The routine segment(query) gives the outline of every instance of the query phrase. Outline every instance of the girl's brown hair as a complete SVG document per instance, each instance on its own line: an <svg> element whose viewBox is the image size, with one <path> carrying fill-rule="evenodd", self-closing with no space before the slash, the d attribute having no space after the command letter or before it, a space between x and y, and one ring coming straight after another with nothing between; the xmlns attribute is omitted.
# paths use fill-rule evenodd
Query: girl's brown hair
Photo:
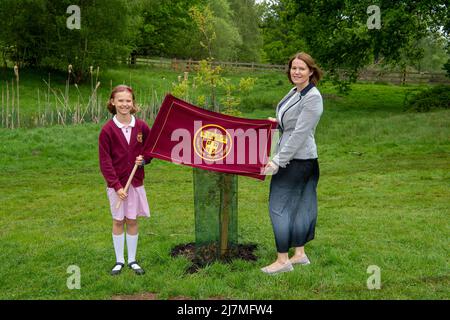
<svg viewBox="0 0 450 320"><path fill-rule="evenodd" d="M308 54L303 52L299 52L294 55L289 61L288 65L287 74L289 81L293 84L294 84L291 78L290 69L291 69L293 60L298 59L302 60L309 68L313 73L308 80L315 85L317 85L323 75L323 72L312 57Z"/></svg>
<svg viewBox="0 0 450 320"><path fill-rule="evenodd" d="M116 108L112 103L112 101L115 97L116 94L120 92L127 92L131 93L133 101L133 105L130 111L131 114L134 114L139 111L139 109L135 102L135 98L134 93L131 87L124 85L119 85L112 89L110 98L107 105L109 112L115 115L117 113Z"/></svg>

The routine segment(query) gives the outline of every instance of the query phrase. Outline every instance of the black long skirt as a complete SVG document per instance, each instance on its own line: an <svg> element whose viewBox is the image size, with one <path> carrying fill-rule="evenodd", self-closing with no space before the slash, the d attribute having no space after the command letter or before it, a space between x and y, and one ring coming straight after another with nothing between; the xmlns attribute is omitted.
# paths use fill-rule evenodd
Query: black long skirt
<svg viewBox="0 0 450 320"><path fill-rule="evenodd" d="M317 187L320 173L318 159L308 159L304 160L294 159L284 168L280 167L278 172L272 177L270 185L269 207L270 215L274 233L277 252L282 253L287 253L290 247L299 247L303 246L314 238L317 218Z"/></svg>

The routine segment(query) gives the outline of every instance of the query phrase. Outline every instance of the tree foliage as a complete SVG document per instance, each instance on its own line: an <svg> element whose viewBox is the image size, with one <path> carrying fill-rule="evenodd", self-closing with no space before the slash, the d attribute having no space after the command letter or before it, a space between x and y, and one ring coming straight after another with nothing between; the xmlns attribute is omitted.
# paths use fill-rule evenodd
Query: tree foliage
<svg viewBox="0 0 450 320"><path fill-rule="evenodd" d="M162 56L172 58L185 58L202 59L208 56L200 45L201 35L197 31L197 26L188 10L193 6L200 8L209 8L216 36L211 54L219 60L234 60L257 61L261 43L258 33L258 21L256 14L254 0L237 1L221 0L114 0L78 1L81 12L81 29L69 29L66 24L68 17L67 8L75 3L70 0L53 1L47 0L2 0L0 8L0 53L3 58L23 66L44 67L64 71L72 64L77 83L81 81L91 66L106 67L126 58L131 54Z"/></svg>
<svg viewBox="0 0 450 320"><path fill-rule="evenodd" d="M188 13L191 6L197 5L204 2L201 0L181 0L177 1L167 0L140 0L140 14L142 21L136 41L136 45L138 53L143 55L160 56L175 58L189 58L197 56L202 52L196 33L196 27L195 23L190 17Z"/></svg>
<svg viewBox="0 0 450 320"><path fill-rule="evenodd" d="M213 57L218 60L237 60L238 46L242 45L242 39L237 28L232 21L232 13L229 4L226 0L209 0L206 5L200 6L192 6L189 12L198 29L201 38L200 42L201 46L205 48L208 55L207 58Z"/></svg>
<svg viewBox="0 0 450 320"><path fill-rule="evenodd" d="M448 57L446 50L447 40L442 35L436 34L430 34L430 35L420 40L419 46L423 51L423 56L414 67L419 71L442 72L443 67L447 61Z"/></svg>
<svg viewBox="0 0 450 320"><path fill-rule="evenodd" d="M137 41L137 47L140 54L178 58L185 58L202 59L208 57L200 43L204 37L197 32L197 23L194 18L198 17L198 13L209 9L215 35L215 42L211 54L220 60L258 61L259 57L259 52L262 45L258 27L258 21L255 0L180 0L176 1L168 0L141 0L141 15L143 22L139 29L139 33ZM193 12L191 8L198 10Z"/></svg>
<svg viewBox="0 0 450 320"><path fill-rule="evenodd" d="M129 27L131 18L128 14L129 7L126 0L110 0L82 1L80 5L81 13L81 29L67 29L67 8L74 3L70 0L53 1L47 0L26 0L22 1L8 0L2 0L0 11L0 42L4 43L3 51L8 52L8 58L18 64L28 66L47 67L63 71L67 70L69 64L72 65L77 82L83 79L90 66L107 66L128 55L131 50L132 33Z"/></svg>
<svg viewBox="0 0 450 320"><path fill-rule="evenodd" d="M254 0L229 0L230 4L232 20L234 21L242 40L241 44L237 44L237 57L239 61L252 62L259 62L261 59L262 46L263 42L259 26L260 12Z"/></svg>
<svg viewBox="0 0 450 320"><path fill-rule="evenodd" d="M428 0L413 1L405 0L381 0L377 1L367 0L332 0L328 1L314 0L280 0L267 6L266 14L263 18L264 51L267 60L274 63L285 63L291 55L299 51L305 51L311 53L327 71L331 78L342 83L355 81L359 70L368 64L381 62L394 65L405 63L405 55L409 60L417 62L423 57L423 50L420 46L420 40L430 33L435 33L446 23L448 8L448 2ZM367 10L370 5L378 5L381 13L381 29L369 29L367 23L369 16Z"/></svg>
<svg viewBox="0 0 450 320"><path fill-rule="evenodd" d="M159 56L200 60L212 55L218 60L248 61L256 62L261 60L284 65L291 55L299 51L309 52L315 57L331 79L340 80L343 85L355 80L360 69L369 64L377 63L404 68L409 65L434 68L448 58L450 52L449 39L450 26L448 14L448 1L430 0L274 0L258 3L253 0L80 0L78 4L81 9L81 30L71 30L66 27L67 8L75 3L71 0L2 0L0 7L0 52L2 63L6 60L25 66L48 67L64 71L72 64L77 81L81 80L91 65L106 67L133 54ZM204 37L198 31L191 7L201 12L209 11L215 37L208 54L200 44ZM381 11L381 29L368 29L367 22L370 15L367 10L370 5L377 5ZM450 61L445 66L450 74ZM446 47L447 56L443 54L442 47Z"/></svg>

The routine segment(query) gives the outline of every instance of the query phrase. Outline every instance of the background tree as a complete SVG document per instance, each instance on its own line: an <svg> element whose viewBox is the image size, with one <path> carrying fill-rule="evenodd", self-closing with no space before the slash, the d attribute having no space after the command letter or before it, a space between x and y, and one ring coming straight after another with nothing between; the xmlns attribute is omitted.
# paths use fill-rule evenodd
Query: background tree
<svg viewBox="0 0 450 320"><path fill-rule="evenodd" d="M234 22L233 17L233 13L227 0L208 0L207 5L211 10L213 14L212 21L216 36L212 49L212 54L215 59L222 61L238 60L238 49L242 44L242 38L237 27Z"/></svg>
<svg viewBox="0 0 450 320"><path fill-rule="evenodd" d="M200 36L193 21L189 15L189 7L196 6L203 8L208 6L212 13L213 26L216 33L215 45L212 49L214 57L219 60L259 61L262 41L259 31L257 6L254 0L114 0L79 1L81 11L81 29L70 30L66 25L67 18L71 15L65 12L69 6L75 4L70 0L53 1L47 0L2 0L0 8L0 27L2 31L0 35L1 52L9 60L22 66L42 67L65 71L68 65L72 64L77 81L82 80L91 65L96 66L107 67L130 56L146 55L200 60L208 56L200 45Z"/></svg>
<svg viewBox="0 0 450 320"><path fill-rule="evenodd" d="M23 66L46 67L57 70L66 71L69 64L73 65L75 81L81 81L85 76L91 65L104 67L115 64L117 60L128 56L132 48L133 34L129 27L131 19L129 12L130 7L126 0L98 0L94 2L82 1L80 5L81 13L81 29L70 30L65 23L70 15L65 12L74 1L66 0L57 1L43 0L28 0L24 1L2 0L0 11L0 41L11 47L12 49L8 59Z"/></svg>
<svg viewBox="0 0 450 320"><path fill-rule="evenodd" d="M277 64L285 64L288 58L300 49L304 51L308 51L305 41L297 32L291 32L291 26L287 23L290 19L293 23L293 19L286 8L287 3L281 2L264 2L259 5L260 27L263 39L263 46L262 61Z"/></svg>
<svg viewBox="0 0 450 320"><path fill-rule="evenodd" d="M403 0L393 1L351 0L333 0L329 1L313 0L280 0L267 6L266 16L263 21L264 48L266 57L270 62L279 63L287 61L290 55L298 51L305 51L310 52L327 72L329 77L341 86L342 91L348 88L348 84L356 80L359 70L365 66L372 63L382 61L387 64L396 65L403 63L406 55L416 62L423 56L423 50L420 46L420 40L430 33L435 33L446 23L448 8L448 2L432 0L411 1ZM381 29L369 29L367 25L368 14L366 9L371 5L379 5L381 12Z"/></svg>
<svg viewBox="0 0 450 320"><path fill-rule="evenodd" d="M139 28L139 34L136 45L139 53L143 55L160 56L174 58L191 58L200 56L203 52L199 44L199 40L197 30L194 22L188 15L189 8L194 5L198 5L206 2L202 0L181 0L177 1L167 0L145 0L141 2L141 10L140 14L143 20L142 24Z"/></svg>
<svg viewBox="0 0 450 320"><path fill-rule="evenodd" d="M259 13L258 7L255 3L255 0L229 0L230 6L232 13L233 20L237 28L243 43L237 46L237 56L239 61L250 62L258 62L261 60L262 44L262 37L259 26Z"/></svg>
<svg viewBox="0 0 450 320"><path fill-rule="evenodd" d="M443 65L447 62L448 55L446 51L447 40L442 35L438 34L430 34L424 38L420 40L418 45L422 51L422 58L415 64L413 66L417 71L422 72L426 71L429 72L442 72Z"/></svg>
<svg viewBox="0 0 450 320"><path fill-rule="evenodd" d="M140 54L176 58L184 58L203 59L208 57L206 52L200 45L201 38L195 23L189 16L189 8L196 7L201 11L207 6L211 12L212 27L216 33L212 54L217 60L258 61L262 44L262 39L259 32L257 7L254 0L181 0L177 1L165 0L141 0L141 14L143 22L139 29L139 34L136 45Z"/></svg>

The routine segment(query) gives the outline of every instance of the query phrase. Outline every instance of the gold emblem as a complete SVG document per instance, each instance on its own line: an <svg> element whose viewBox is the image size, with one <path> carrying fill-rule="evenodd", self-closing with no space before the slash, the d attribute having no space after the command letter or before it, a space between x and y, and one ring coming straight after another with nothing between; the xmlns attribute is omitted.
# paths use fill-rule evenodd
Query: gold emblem
<svg viewBox="0 0 450 320"><path fill-rule="evenodd" d="M193 142L194 150L198 156L205 160L212 161L216 161L224 158L228 155L231 150L232 144L232 139L230 134L226 130L226 129L218 125L213 124L209 124L204 126L197 130L194 136Z"/></svg>
<svg viewBox="0 0 450 320"><path fill-rule="evenodd" d="M137 141L140 143L144 142L143 141L143 136L142 132L138 132L137 137Z"/></svg>

